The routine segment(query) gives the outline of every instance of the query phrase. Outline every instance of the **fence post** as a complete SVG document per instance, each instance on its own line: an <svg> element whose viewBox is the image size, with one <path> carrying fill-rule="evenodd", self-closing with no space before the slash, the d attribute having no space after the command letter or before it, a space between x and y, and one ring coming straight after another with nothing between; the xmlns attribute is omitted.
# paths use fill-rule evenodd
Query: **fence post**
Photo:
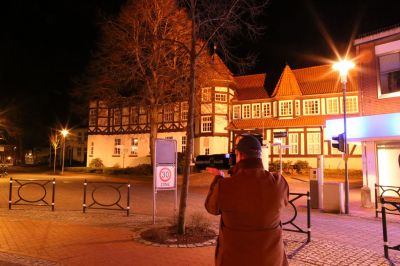
<svg viewBox="0 0 400 266"><path fill-rule="evenodd" d="M311 192L307 191L307 231L307 242L308 244L311 240L311 215L310 211L311 207L310 200L310 193Z"/></svg>
<svg viewBox="0 0 400 266"><path fill-rule="evenodd" d="M85 214L86 208L86 199L87 183L87 179L85 179L84 182L84 191L83 206L83 211Z"/></svg>
<svg viewBox="0 0 400 266"><path fill-rule="evenodd" d="M378 186L379 185L375 184L375 215L377 219L378 217L378 210L379 212L378 207Z"/></svg>
<svg viewBox="0 0 400 266"><path fill-rule="evenodd" d="M384 254L386 259L389 259L388 248L388 242L387 229L387 225L385 205L385 201L383 197L381 199L382 222L383 235L384 247Z"/></svg>
<svg viewBox="0 0 400 266"><path fill-rule="evenodd" d="M53 189L52 194L52 211L54 211L55 205L55 186L56 182L54 177L52 183L52 191Z"/></svg>
<svg viewBox="0 0 400 266"><path fill-rule="evenodd" d="M12 202L12 186L13 180L12 182L12 177L10 177L10 181L8 182L10 182L9 197L9 210L11 210Z"/></svg>
<svg viewBox="0 0 400 266"><path fill-rule="evenodd" d="M130 192L131 186L129 183L127 186L128 190L127 201L127 216L129 216L130 210Z"/></svg>

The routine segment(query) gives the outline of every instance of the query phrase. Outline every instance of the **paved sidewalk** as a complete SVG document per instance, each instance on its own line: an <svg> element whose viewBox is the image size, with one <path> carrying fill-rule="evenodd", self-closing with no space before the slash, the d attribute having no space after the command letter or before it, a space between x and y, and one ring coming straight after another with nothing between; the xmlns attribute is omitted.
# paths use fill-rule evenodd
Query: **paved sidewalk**
<svg viewBox="0 0 400 266"><path fill-rule="evenodd" d="M152 205L151 182L143 180L132 180L132 213L128 218L124 212L95 210L89 210L86 214L82 213L82 181L84 177L89 178L103 179L102 177L90 175L84 176L67 174L62 177L57 177L56 200L56 209L53 213L46 207L15 206L12 210L8 210L8 180L4 179L0 180L0 265L175 265L213 265L214 247L182 248L171 248L147 246L132 240L138 231L152 226ZM284 238L291 265L390 265L383 256L382 226L380 218L375 218L373 210L359 208L359 190L353 188L351 195L351 215L340 215L323 213L318 210L312 210L312 242L304 244L307 235L284 232ZM214 226L218 226L218 218L205 213L203 206L209 180L194 177L188 202L188 220L192 214L200 212L210 218ZM165 224L171 219L173 211L173 193L165 192L158 195L158 224ZM389 225L389 242L400 245L400 217L391 215ZM307 183L288 178L292 192L304 192L309 188ZM304 202L300 202L298 221L303 227L306 223ZM400 252L390 251L390 255L394 262L400 264ZM290 216L292 211L288 208L285 215Z"/></svg>

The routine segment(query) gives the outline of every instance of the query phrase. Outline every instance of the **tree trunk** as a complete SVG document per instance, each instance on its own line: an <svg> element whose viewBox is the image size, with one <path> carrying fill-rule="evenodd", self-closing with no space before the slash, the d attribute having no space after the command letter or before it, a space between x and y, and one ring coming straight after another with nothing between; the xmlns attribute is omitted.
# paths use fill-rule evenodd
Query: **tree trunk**
<svg viewBox="0 0 400 266"><path fill-rule="evenodd" d="M56 171L56 160L57 156L56 158L57 152L56 153L57 149L58 148L54 148L54 162L53 173L57 172Z"/></svg>
<svg viewBox="0 0 400 266"><path fill-rule="evenodd" d="M155 139L157 138L158 130L158 122L157 120L158 110L156 105L152 105L152 108L150 108L150 114L149 112L150 117L149 121L150 125L150 138L149 142L150 146L151 162L152 167L154 166L155 158Z"/></svg>
<svg viewBox="0 0 400 266"><path fill-rule="evenodd" d="M196 53L196 42L195 21L194 17L195 10L193 2L192 5L192 25L192 35L190 57L190 76L189 99L189 107L187 129L187 141L185 157L185 163L183 171L183 180L180 198L179 212L178 221L178 234L185 234L185 223L186 225L185 216L186 210L189 185L190 170L190 166L192 157L193 150L194 128L194 107L195 89L196 85L195 81Z"/></svg>

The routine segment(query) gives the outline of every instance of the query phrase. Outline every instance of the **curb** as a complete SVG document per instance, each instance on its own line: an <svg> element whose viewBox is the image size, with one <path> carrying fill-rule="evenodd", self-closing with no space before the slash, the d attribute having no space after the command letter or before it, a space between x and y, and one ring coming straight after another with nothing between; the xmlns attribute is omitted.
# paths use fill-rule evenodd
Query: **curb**
<svg viewBox="0 0 400 266"><path fill-rule="evenodd" d="M133 240L139 243L149 246L157 247L174 248L195 248L200 247L215 246L216 244L216 240L218 236L214 239L208 240L204 242L200 243L182 244L162 244L146 240L141 237L141 233L149 229L146 229L148 228L144 229L143 229L136 232L133 238Z"/></svg>

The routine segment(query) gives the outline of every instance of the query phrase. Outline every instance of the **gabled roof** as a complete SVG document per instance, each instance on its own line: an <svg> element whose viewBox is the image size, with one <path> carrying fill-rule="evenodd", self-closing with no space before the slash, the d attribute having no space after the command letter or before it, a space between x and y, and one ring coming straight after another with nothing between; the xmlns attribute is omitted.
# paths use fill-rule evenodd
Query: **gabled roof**
<svg viewBox="0 0 400 266"><path fill-rule="evenodd" d="M211 55L207 52L205 52L199 57L199 62L197 66L197 81L200 86L210 86L215 85L215 81L219 81L232 82L234 81L232 73L219 56L215 53Z"/></svg>
<svg viewBox="0 0 400 266"><path fill-rule="evenodd" d="M322 66L309 67L300 69L292 70L294 75L296 78L301 91L303 95L323 94L328 93L342 93L342 85L340 82L339 73L333 70L331 65L320 65ZM356 70L352 69L349 73L347 85L347 91L353 92L358 90Z"/></svg>
<svg viewBox="0 0 400 266"><path fill-rule="evenodd" d="M277 84L276 85L271 97L288 96L297 96L302 95L299 85L292 71L288 65L286 65L283 71Z"/></svg>
<svg viewBox="0 0 400 266"><path fill-rule="evenodd" d="M254 75L237 76L233 77L237 85L236 91L237 93L237 99L240 100L245 100L258 99L269 98L269 96L264 87L265 80L266 76L266 74L252 74Z"/></svg>

